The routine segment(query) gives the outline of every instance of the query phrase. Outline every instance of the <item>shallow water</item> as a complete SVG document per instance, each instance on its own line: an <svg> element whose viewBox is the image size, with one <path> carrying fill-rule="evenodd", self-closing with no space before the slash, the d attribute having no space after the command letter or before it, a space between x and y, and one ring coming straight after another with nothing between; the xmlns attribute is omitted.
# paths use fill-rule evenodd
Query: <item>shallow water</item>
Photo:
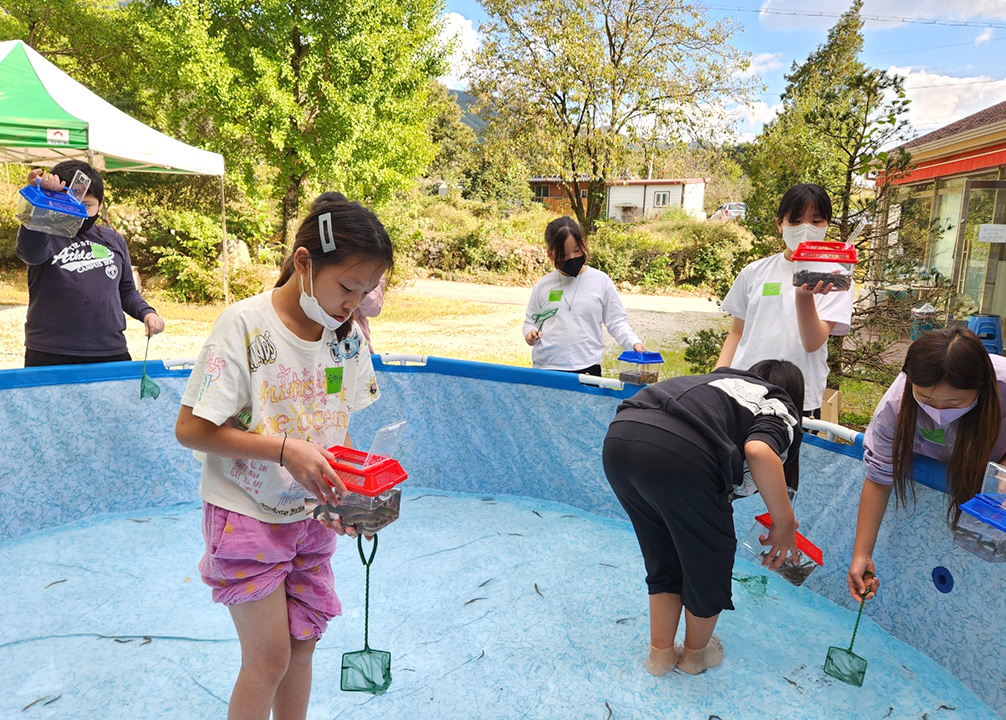
<svg viewBox="0 0 1006 720"><path fill-rule="evenodd" d="M371 646L392 652L393 685L379 698L339 692L340 655L363 647L363 569L353 540L341 539L333 564L345 615L334 620L317 649L310 718L609 718L801 718L942 718L993 719L997 716L938 664L879 629L865 613L854 650L870 662L863 688L848 687L822 673L828 646L847 644L855 618L853 603L841 608L804 588L796 588L738 556L733 587L736 611L722 615L717 631L727 651L723 666L698 677L651 677L641 667L648 643L647 603L641 558L630 525L562 505L524 498L457 495L407 488L399 520L382 532L371 576ZM195 568L202 550L199 507L195 504L147 512L101 516L0 544L0 565L8 581L0 589L0 670L8 690L0 696L0 717L222 717L239 664L239 647L226 609L213 603Z"/></svg>

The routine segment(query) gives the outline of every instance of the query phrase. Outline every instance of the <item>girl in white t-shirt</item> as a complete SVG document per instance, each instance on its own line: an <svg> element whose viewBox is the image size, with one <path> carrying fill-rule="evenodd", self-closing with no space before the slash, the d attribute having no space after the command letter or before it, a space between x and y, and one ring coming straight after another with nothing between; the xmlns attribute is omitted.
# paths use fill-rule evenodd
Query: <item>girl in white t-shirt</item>
<svg viewBox="0 0 1006 720"><path fill-rule="evenodd" d="M823 241L832 217L832 204L825 188L813 183L803 183L792 187L783 195L777 214L777 228L786 246L784 252L752 262L741 271L721 305L723 311L733 316L733 324L723 345L716 367L748 368L761 360L782 359L796 364L804 376L805 384L804 414L819 416L828 372L828 336L846 334L850 331L855 288L832 293L832 285L820 282L814 287L793 285L792 253L802 241Z"/></svg>
<svg viewBox="0 0 1006 720"><path fill-rule="evenodd" d="M372 212L340 195L315 204L297 232L294 246L275 289L232 305L221 314L201 352L184 393L175 433L179 443L205 454L200 491L204 503L203 532L207 548L199 566L203 580L213 588L213 599L228 606L240 640L242 661L230 702L229 717L306 717L314 646L332 617L341 613L330 563L336 535L348 533L337 521L316 521L306 512L305 497L336 504L346 489L328 462L335 457L325 448L351 444L347 431L349 415L368 406L380 395L365 340L350 318L363 297L374 289L393 262L392 244L386 231Z"/></svg>
<svg viewBox="0 0 1006 720"><path fill-rule="evenodd" d="M586 265L589 258L582 228L574 219L566 216L551 221L545 231L545 239L549 258L557 269L537 282L532 290L523 327L525 341L532 347L532 361L535 368L558 370L600 376L604 346L601 330L602 323L623 349L640 351L647 350L629 326L624 308L610 276Z"/></svg>

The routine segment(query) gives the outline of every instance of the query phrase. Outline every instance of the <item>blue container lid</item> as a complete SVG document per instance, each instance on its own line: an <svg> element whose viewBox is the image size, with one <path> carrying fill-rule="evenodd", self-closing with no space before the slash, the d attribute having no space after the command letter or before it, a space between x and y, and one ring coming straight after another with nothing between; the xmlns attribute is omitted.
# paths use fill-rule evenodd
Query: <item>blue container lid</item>
<svg viewBox="0 0 1006 720"><path fill-rule="evenodd" d="M29 185L19 191L21 196L25 198L33 207L45 210L52 211L84 219L88 217L85 206L68 191L52 191L43 189L35 185Z"/></svg>
<svg viewBox="0 0 1006 720"><path fill-rule="evenodd" d="M996 496L987 496L979 494L961 506L961 511L1002 532L1006 533L1006 511L993 498Z"/></svg>
<svg viewBox="0 0 1006 720"><path fill-rule="evenodd" d="M618 358L619 361L641 364L651 364L662 363L664 360L659 352L651 351L644 351L640 352L632 351L624 351Z"/></svg>

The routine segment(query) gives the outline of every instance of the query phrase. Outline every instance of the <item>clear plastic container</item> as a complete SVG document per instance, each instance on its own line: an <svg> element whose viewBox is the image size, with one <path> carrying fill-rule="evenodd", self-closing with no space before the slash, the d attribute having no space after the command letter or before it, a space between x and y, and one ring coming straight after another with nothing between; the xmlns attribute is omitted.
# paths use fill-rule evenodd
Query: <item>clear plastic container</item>
<svg viewBox="0 0 1006 720"><path fill-rule="evenodd" d="M639 385L657 383L659 378L660 369L664 361L660 353L648 351L639 352L633 351L625 351L619 357L619 381Z"/></svg>
<svg viewBox="0 0 1006 720"><path fill-rule="evenodd" d="M353 492L347 493L332 514L337 515L344 526L353 526L360 534L373 535L399 518L401 502L401 490L397 486L374 497L368 496Z"/></svg>
<svg viewBox="0 0 1006 720"><path fill-rule="evenodd" d="M979 495L961 506L961 513L953 540L955 544L985 561L995 563L1006 562L1006 511L1001 507L986 499L986 496Z"/></svg>
<svg viewBox="0 0 1006 720"><path fill-rule="evenodd" d="M982 486L981 495L985 498L987 502L1006 508L1006 467L990 461L987 466Z"/></svg>
<svg viewBox="0 0 1006 720"><path fill-rule="evenodd" d="M88 214L85 207L74 195L72 191L52 191L43 189L36 178L36 185L23 188L19 191L19 200L15 215L19 222L28 229L69 238L75 237Z"/></svg>
<svg viewBox="0 0 1006 720"><path fill-rule="evenodd" d="M800 554L796 561L790 556L774 571L793 585L800 587L815 568L823 565L823 555L822 551L797 531L796 535L797 547ZM767 556L770 547L761 544L761 537L766 536L772 523L770 515L766 513L755 518L756 522L743 542L743 546L756 557L759 563Z"/></svg>
<svg viewBox="0 0 1006 720"><path fill-rule="evenodd" d="M793 253L792 260L794 264L793 284L798 287L806 284L813 289L819 282L833 285L833 291L846 291L852 287L854 268L857 262L857 250L853 247L848 247L842 242L801 242Z"/></svg>

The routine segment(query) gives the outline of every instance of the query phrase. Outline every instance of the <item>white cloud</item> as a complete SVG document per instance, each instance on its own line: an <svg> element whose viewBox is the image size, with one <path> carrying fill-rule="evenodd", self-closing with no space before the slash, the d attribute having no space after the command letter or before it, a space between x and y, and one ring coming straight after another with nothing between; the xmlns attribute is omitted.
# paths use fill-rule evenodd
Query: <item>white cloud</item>
<svg viewBox="0 0 1006 720"><path fill-rule="evenodd" d="M862 16L903 17L935 20L980 22L1006 19L1006 4L1001 0L975 0L951 2L944 0L916 0L910 4L899 0L865 0ZM796 8L791 0L763 0L759 17L761 24L770 30L788 30L812 28L827 29L834 25L838 19L831 14L841 14L849 9L849 0L817 0L812 7ZM866 29L888 29L905 26L900 23L885 21L873 21L867 20ZM791 15L784 13L794 10L829 13L828 16Z"/></svg>
<svg viewBox="0 0 1006 720"><path fill-rule="evenodd" d="M445 44L455 41L454 50L448 61L448 73L439 79L448 87L452 89L464 89L468 86L464 76L467 71L470 57L480 47L480 38L471 20L455 12L448 12L444 18L441 39Z"/></svg>
<svg viewBox="0 0 1006 720"><path fill-rule="evenodd" d="M985 28L977 37L975 40L975 45L982 45L988 43L992 39L993 35L993 28Z"/></svg>
<svg viewBox="0 0 1006 720"><path fill-rule="evenodd" d="M984 75L969 77L954 77L930 72L923 68L899 67L892 66L887 72L905 76L906 97L910 100L908 119L920 135L925 134L974 113L1006 100L1006 79L996 79Z"/></svg>
<svg viewBox="0 0 1006 720"><path fill-rule="evenodd" d="M773 71L783 67L785 54L778 52L776 53L757 53L751 58L749 67L744 72L740 73L740 77L746 77L759 76Z"/></svg>

